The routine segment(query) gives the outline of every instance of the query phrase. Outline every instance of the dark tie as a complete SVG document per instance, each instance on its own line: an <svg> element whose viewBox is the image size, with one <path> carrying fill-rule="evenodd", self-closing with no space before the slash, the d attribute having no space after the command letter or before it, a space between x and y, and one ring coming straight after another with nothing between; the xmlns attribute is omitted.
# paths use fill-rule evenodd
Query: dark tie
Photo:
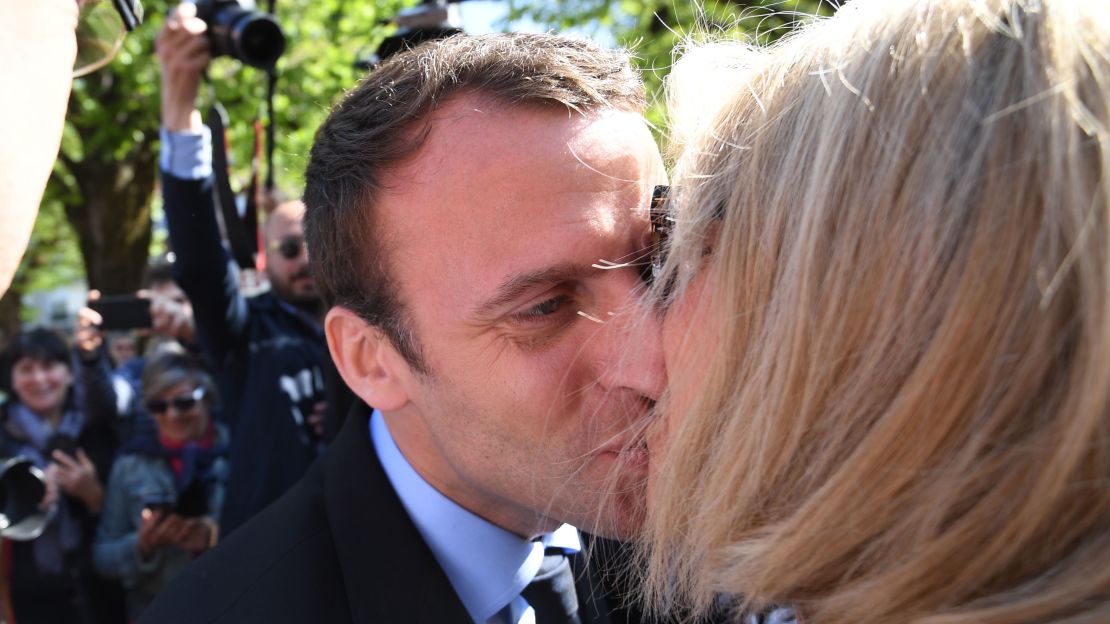
<svg viewBox="0 0 1110 624"><path fill-rule="evenodd" d="M574 575L568 558L562 549L550 548L545 551L543 562L533 581L520 593L535 611L537 624L580 624L578 613L578 601L574 581Z"/></svg>

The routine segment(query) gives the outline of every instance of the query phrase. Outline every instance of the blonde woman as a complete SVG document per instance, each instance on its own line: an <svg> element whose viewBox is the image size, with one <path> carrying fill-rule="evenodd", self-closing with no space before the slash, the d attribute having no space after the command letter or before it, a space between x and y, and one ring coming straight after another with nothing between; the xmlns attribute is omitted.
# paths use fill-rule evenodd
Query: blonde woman
<svg viewBox="0 0 1110 624"><path fill-rule="evenodd" d="M1110 622L1110 2L1069 0L857 0L768 51L702 48L676 70L677 122L684 145L661 234L671 234L654 288L665 307L663 341L670 382L649 437L651 465L647 596L657 606L700 613L724 601L742 615L789 603L805 623ZM711 109L703 86L732 85Z"/></svg>

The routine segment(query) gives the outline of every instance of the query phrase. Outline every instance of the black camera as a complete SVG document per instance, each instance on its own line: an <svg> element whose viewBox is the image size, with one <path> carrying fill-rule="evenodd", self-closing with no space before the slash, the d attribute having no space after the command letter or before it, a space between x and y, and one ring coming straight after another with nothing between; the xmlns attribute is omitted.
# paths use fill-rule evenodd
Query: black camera
<svg viewBox="0 0 1110 624"><path fill-rule="evenodd" d="M280 26L272 15L255 10L253 0L197 0L197 16L206 22L211 56L230 56L248 65L262 69L272 69L285 50L285 38Z"/></svg>

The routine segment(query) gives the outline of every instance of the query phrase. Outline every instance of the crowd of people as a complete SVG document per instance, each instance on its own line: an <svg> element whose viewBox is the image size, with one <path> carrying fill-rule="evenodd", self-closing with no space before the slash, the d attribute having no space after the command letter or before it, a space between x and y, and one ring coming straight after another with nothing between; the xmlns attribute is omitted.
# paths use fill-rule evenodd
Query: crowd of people
<svg viewBox="0 0 1110 624"><path fill-rule="evenodd" d="M4 617L19 622L469 622L506 624L680 622L935 624L1110 621L1110 148L1110 5L1059 0L856 0L765 48L727 41L689 46L668 77L670 167L644 121L644 84L624 51L554 34L457 35L388 58L338 102L314 139L302 201L278 205L263 228L269 292L244 297L213 213L210 138L195 107L197 88L208 59L205 26L188 4L172 11L156 45L162 68L162 190L175 260L169 282L148 291L157 339L141 361L109 363L108 351L123 355L92 310L82 310L71 346L48 330L27 330L3 350L2 453L28 457L44 471L46 528L34 541L4 543Z"/></svg>

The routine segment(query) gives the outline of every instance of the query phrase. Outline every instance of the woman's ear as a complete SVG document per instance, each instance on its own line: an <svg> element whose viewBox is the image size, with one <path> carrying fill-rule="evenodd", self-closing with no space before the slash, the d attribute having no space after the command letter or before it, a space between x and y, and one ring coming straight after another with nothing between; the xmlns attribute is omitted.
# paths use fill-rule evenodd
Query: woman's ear
<svg viewBox="0 0 1110 624"><path fill-rule="evenodd" d="M366 403L382 411L394 411L403 407L410 401L405 380L412 375L403 359L395 350L391 342L379 328L370 325L355 313L343 307L333 307L328 313L325 320L325 332L329 349L338 371L350 389Z"/></svg>

